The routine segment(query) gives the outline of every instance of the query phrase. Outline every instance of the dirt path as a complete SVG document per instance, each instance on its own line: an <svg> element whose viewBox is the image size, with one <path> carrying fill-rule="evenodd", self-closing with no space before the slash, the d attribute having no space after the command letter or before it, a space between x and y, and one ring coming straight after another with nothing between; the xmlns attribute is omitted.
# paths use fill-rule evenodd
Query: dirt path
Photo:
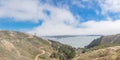
<svg viewBox="0 0 120 60"><path fill-rule="evenodd" d="M45 52L44 50L41 50L41 48L39 49L43 52L40 54L36 55L35 59L33 60L38 60L39 59L39 55L40 56L46 53Z"/></svg>
<svg viewBox="0 0 120 60"><path fill-rule="evenodd" d="M50 42L47 38L46 40L51 46L52 42Z"/></svg>
<svg viewBox="0 0 120 60"><path fill-rule="evenodd" d="M51 42L47 39L46 38L42 38L42 39L47 41L50 45L53 43Z"/></svg>

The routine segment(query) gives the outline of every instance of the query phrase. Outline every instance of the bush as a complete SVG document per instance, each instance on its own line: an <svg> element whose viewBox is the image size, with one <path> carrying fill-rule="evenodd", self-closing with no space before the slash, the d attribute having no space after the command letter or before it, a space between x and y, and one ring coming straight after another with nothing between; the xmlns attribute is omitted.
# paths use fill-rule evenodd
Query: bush
<svg viewBox="0 0 120 60"><path fill-rule="evenodd" d="M56 49L56 53L53 52L50 57L53 58L59 58L59 60L70 60L75 57L76 53L75 52L75 48L74 48L70 46L59 43L60 42L50 41L52 42L52 46L55 51Z"/></svg>
<svg viewBox="0 0 120 60"><path fill-rule="evenodd" d="M53 58L59 58L59 54L54 52L53 52L50 57Z"/></svg>
<svg viewBox="0 0 120 60"><path fill-rule="evenodd" d="M61 45L58 51L61 53L63 53L63 54L67 59L71 59L71 58L75 57L75 49L70 46L64 45L62 47Z"/></svg>

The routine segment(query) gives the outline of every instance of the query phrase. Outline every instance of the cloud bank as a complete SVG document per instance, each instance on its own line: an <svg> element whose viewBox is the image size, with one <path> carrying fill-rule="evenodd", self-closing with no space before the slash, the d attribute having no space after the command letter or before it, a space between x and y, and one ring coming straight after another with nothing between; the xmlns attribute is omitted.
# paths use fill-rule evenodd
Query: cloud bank
<svg viewBox="0 0 120 60"><path fill-rule="evenodd" d="M108 17L108 13L120 13L120 8L119 10L120 2L119 0L112 1L114 0L103 0L97 1L99 4L100 9L101 7L101 11L99 11L99 13L105 15L103 16L107 16L106 19L98 21L94 20L89 20L85 22L81 22L82 17L80 16L82 15L76 15L70 10L70 6L66 4L66 5L63 6L60 2L59 6L55 6L49 3L44 3L39 0L1 0L0 3L0 18L6 17L9 18L13 18L17 21L31 21L36 23L40 21L38 20L43 20L42 25L37 26L31 30L28 30L28 33L35 34L36 32L38 36L45 35L77 35L94 34L115 34L120 33L120 19L118 19L114 20L113 18L109 16ZM85 8L86 6L79 1L74 1L73 6L76 5L80 7L81 8ZM84 0L82 1L87 2L94 5L94 4L87 0ZM96 14L98 14L97 11ZM86 5L88 6L90 5ZM109 19L107 18L109 17ZM83 13L84 15L84 12Z"/></svg>

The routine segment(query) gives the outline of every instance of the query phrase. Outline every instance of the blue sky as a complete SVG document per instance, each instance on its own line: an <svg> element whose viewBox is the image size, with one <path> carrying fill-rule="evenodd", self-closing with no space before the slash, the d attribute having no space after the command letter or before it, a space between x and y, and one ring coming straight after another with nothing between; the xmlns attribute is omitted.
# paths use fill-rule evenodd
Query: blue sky
<svg viewBox="0 0 120 60"><path fill-rule="evenodd" d="M118 34L120 30L120 8L120 1L118 0L0 0L0 30L10 30L21 31L33 34L36 33L37 33L38 36L45 35L76 35L93 34Z"/></svg>

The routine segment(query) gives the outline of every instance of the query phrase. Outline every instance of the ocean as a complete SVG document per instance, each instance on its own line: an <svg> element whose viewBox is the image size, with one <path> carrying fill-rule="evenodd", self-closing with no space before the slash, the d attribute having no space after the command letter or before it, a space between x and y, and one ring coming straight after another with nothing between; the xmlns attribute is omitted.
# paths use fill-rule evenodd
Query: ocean
<svg viewBox="0 0 120 60"><path fill-rule="evenodd" d="M91 42L95 39L99 38L101 36L78 36L74 37L70 37L56 38L52 37L46 38L54 41L57 41L61 43L69 45L76 48L83 48L89 44L91 43L89 42Z"/></svg>

